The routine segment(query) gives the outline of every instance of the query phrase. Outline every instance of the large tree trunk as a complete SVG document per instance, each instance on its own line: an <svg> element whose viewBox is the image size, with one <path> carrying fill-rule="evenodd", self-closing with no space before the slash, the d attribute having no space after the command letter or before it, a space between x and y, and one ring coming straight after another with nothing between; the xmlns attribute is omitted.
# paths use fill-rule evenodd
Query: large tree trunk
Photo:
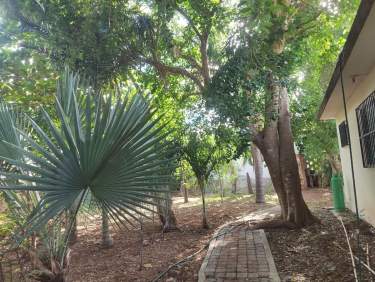
<svg viewBox="0 0 375 282"><path fill-rule="evenodd" d="M172 199L170 193L168 193L168 199L162 203L162 202L159 201L157 207L159 218L162 225L162 228L163 232L168 232L179 229L177 227L177 220L175 215L172 209Z"/></svg>
<svg viewBox="0 0 375 282"><path fill-rule="evenodd" d="M281 87L277 85L271 75L270 79L269 90L273 97L266 110L268 115L263 132L254 138L255 143L262 153L269 170L273 185L278 197L281 208L281 214L283 219L299 227L305 226L315 222L315 217L312 215L302 197L301 186L296 157L294 150L293 139L291 130L287 91L285 87Z"/></svg>
<svg viewBox="0 0 375 282"><path fill-rule="evenodd" d="M279 127L280 161L281 170L288 201L288 209L287 220L292 222L299 226L309 224L315 221L313 216L307 206L302 195L298 164L295 155L291 125L288 99L288 95L286 87L281 87L280 92L280 111L278 129Z"/></svg>
<svg viewBox="0 0 375 282"><path fill-rule="evenodd" d="M199 177L198 180L198 184L201 192L202 202L202 227L206 229L208 229L209 228L206 211L205 198L205 180L203 177Z"/></svg>
<svg viewBox="0 0 375 282"><path fill-rule="evenodd" d="M113 240L111 237L109 227L109 221L108 216L104 209L102 207L102 244L105 248L109 248L113 246Z"/></svg>
<svg viewBox="0 0 375 282"><path fill-rule="evenodd" d="M263 161L260 150L253 144L252 144L251 148L252 152L254 171L255 171L256 189L256 203L264 203L265 201L265 188L263 174Z"/></svg>
<svg viewBox="0 0 375 282"><path fill-rule="evenodd" d="M307 184L306 169L306 163L305 158L303 154L296 154L297 161L298 165L300 178L301 184L301 189L303 190L307 188Z"/></svg>

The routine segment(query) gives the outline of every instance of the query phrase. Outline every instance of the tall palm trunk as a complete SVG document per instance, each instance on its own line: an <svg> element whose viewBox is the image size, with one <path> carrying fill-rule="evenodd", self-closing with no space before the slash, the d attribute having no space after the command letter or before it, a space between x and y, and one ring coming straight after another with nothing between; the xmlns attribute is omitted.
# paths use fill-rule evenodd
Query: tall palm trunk
<svg viewBox="0 0 375 282"><path fill-rule="evenodd" d="M208 223L206 211L205 196L205 181L204 177L198 177L198 183L201 194L202 202L202 227L206 229L210 228Z"/></svg>
<svg viewBox="0 0 375 282"><path fill-rule="evenodd" d="M263 162L260 150L253 144L252 144L251 148L252 152L254 171L255 171L256 191L256 203L264 203L265 201L265 188L263 174Z"/></svg>
<svg viewBox="0 0 375 282"><path fill-rule="evenodd" d="M113 246L113 240L111 237L109 227L109 221L108 216L105 210L103 208L102 211L102 245L107 248Z"/></svg>

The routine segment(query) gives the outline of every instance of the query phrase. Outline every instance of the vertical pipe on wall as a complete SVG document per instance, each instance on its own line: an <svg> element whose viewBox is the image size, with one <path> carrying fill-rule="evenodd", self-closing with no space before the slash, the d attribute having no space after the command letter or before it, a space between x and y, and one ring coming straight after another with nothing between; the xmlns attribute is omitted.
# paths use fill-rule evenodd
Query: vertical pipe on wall
<svg viewBox="0 0 375 282"><path fill-rule="evenodd" d="M358 204L356 184L355 177L353 159L353 154L352 150L350 130L349 126L347 108L343 78L343 52L341 52L339 59L341 89L344 108L346 125L347 131L348 141L350 156L351 171L353 188L355 203L355 207L357 222L358 234L357 240L358 246L358 255L359 261L357 265L358 269L358 280L362 282L361 268L362 270L362 257L361 252L362 254L360 243L360 235L359 231L360 217Z"/></svg>

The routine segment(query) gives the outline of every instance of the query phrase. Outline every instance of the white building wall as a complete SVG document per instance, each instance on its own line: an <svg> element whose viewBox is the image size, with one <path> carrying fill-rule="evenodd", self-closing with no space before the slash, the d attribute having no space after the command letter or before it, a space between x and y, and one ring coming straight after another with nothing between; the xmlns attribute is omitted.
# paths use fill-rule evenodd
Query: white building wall
<svg viewBox="0 0 375 282"><path fill-rule="evenodd" d="M359 210L362 218L368 222L375 226L375 168L364 168L363 164L357 119L355 110L371 93L375 91L375 66L371 72L358 83L349 99L347 101L348 119L353 156L353 164L356 183ZM349 146L341 147L340 143L340 154L344 178L344 186L345 200L347 207L354 211L355 211L355 204L353 188ZM340 109L336 117L336 122L337 126L345 120L345 115L343 105L337 105Z"/></svg>

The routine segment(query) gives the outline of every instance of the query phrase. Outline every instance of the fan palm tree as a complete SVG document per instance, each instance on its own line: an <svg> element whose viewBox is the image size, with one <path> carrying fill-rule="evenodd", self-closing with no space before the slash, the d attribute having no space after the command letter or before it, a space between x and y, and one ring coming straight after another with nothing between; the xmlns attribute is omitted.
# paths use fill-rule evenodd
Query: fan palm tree
<svg viewBox="0 0 375 282"><path fill-rule="evenodd" d="M25 142L26 146L8 139L1 140L0 159L15 168L15 171L1 171L1 177L4 181L0 189L15 191L38 191L41 199L34 208L24 224L24 230L28 230L22 237L43 229L52 221L60 217L68 211L73 215L67 234L64 251L59 262L62 266L68 239L78 211L88 197L95 200L109 219L118 225L131 224L143 217L149 217L145 211L153 212L149 205L156 205L158 199L165 200L165 194L169 192L167 188L171 176L163 174L162 166L169 161L164 155L161 142L166 136L154 109L150 107L149 98L139 93L131 93L126 95L112 94L94 95L89 88L80 88L79 77L67 70L59 81L55 100L57 121L56 123L48 113L42 110L44 121L43 127L30 118L28 118L36 137L31 136L27 131L20 129L16 130ZM16 128L15 123L4 123L4 127Z"/></svg>
<svg viewBox="0 0 375 282"><path fill-rule="evenodd" d="M45 227L30 236L28 244L23 244L21 249L29 255L32 268L28 275L38 281L64 281L69 264L69 250L65 251L64 240L67 231L61 223L61 218L57 218L58 222L54 222L52 226ZM18 151L11 148L9 144L24 147L24 140L18 130L21 128L26 131L29 125L21 112L1 101L0 106L0 154L5 157L20 161L24 161L24 156ZM8 207L8 215L15 224L17 230L22 233L26 233L23 227L33 210L38 206L40 199L40 193L37 191L28 191L20 192L9 190L4 190L2 195L6 202ZM1 171L14 172L23 173L14 166L5 161L1 161ZM0 185L4 186L12 180L0 179ZM36 243L36 234L39 239L39 244ZM63 260L63 264L59 263Z"/></svg>

